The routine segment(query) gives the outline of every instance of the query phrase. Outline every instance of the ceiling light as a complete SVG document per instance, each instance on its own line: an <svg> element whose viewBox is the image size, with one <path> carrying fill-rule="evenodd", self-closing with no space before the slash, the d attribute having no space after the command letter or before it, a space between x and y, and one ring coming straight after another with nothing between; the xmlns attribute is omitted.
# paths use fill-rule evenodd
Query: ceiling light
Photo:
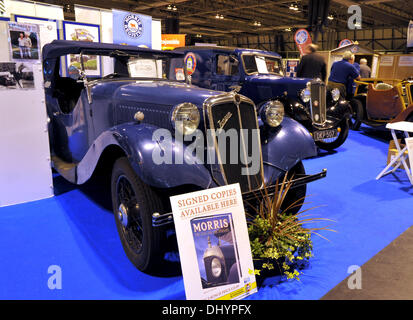
<svg viewBox="0 0 413 320"><path fill-rule="evenodd" d="M170 4L167 6L167 10L172 10L172 6Z"/></svg>
<svg viewBox="0 0 413 320"><path fill-rule="evenodd" d="M224 19L224 16L222 15L220 15L220 19Z"/></svg>
<svg viewBox="0 0 413 320"><path fill-rule="evenodd" d="M290 10L298 11L299 9L297 4L291 4L289 7Z"/></svg>
<svg viewBox="0 0 413 320"><path fill-rule="evenodd" d="M174 5L172 8L173 11L177 11L177 7Z"/></svg>
<svg viewBox="0 0 413 320"><path fill-rule="evenodd" d="M327 19L330 20L334 20L334 16L332 15L328 15Z"/></svg>
<svg viewBox="0 0 413 320"><path fill-rule="evenodd" d="M288 27L288 28L283 29L288 32L292 31L290 30L292 29Z"/></svg>

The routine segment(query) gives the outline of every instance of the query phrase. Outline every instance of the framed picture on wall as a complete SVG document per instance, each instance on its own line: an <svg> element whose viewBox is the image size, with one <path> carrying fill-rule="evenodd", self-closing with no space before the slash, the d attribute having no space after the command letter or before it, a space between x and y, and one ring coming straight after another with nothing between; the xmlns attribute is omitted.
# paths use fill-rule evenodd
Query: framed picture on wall
<svg viewBox="0 0 413 320"><path fill-rule="evenodd" d="M33 17L21 15L14 15L14 20L19 23L27 23L36 24L39 26L40 38L40 49L42 49L44 45L53 41L59 39L58 20Z"/></svg>
<svg viewBox="0 0 413 320"><path fill-rule="evenodd" d="M75 22L63 21L63 34L65 40L79 41L100 42L100 25L81 23ZM90 77L101 77L101 61L100 57L92 55L83 55L83 62L85 70L86 75ZM80 69L81 66L80 57L79 55L67 55L66 60L67 72L69 76L71 74L70 69Z"/></svg>
<svg viewBox="0 0 413 320"><path fill-rule="evenodd" d="M8 24L10 43L10 48L11 56L12 60L40 60L40 45L39 26L35 24L21 23L13 22L9 22Z"/></svg>

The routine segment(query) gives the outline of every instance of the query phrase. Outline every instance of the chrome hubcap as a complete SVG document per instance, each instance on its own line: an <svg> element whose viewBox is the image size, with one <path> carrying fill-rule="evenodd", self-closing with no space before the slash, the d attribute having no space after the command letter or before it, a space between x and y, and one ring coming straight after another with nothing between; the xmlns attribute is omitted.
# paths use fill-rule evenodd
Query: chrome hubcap
<svg viewBox="0 0 413 320"><path fill-rule="evenodd" d="M122 224L125 229L128 225L128 210L126 206L122 203L123 204L120 204L118 211L118 216L119 220Z"/></svg>

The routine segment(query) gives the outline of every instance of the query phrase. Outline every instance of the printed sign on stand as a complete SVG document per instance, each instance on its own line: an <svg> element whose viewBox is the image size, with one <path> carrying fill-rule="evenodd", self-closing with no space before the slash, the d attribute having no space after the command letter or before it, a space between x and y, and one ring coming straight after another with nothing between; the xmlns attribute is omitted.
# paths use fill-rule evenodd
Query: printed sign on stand
<svg viewBox="0 0 413 320"><path fill-rule="evenodd" d="M181 265L184 281L186 297L191 300L241 299L256 292L257 289L244 208L239 184L229 185L176 196L170 198L178 243Z"/></svg>

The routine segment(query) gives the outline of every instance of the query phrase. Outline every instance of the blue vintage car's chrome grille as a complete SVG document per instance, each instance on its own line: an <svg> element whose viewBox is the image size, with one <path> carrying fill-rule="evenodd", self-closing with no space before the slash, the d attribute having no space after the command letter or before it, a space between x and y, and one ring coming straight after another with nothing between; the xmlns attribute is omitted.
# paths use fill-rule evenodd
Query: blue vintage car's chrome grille
<svg viewBox="0 0 413 320"><path fill-rule="evenodd" d="M326 86L323 82L315 80L311 82L311 98L310 103L311 103L310 107L312 119L313 123L321 125L325 124L326 118Z"/></svg>
<svg viewBox="0 0 413 320"><path fill-rule="evenodd" d="M246 168L241 159L241 153L245 151L248 152L247 156L252 157L252 144L260 145L257 122L255 107L248 103L242 102L238 105L234 103L228 103L213 105L210 109L209 117L211 126L215 129L223 128L227 133L229 129L235 129L238 133L237 145L238 153L238 158L236 163L231 163L230 143L234 143L228 138L226 142L225 154L220 153L223 151L218 148L218 141L215 139L216 150L218 154L218 160L220 163L221 172L219 172L223 177L225 183L230 184L235 183L239 183L242 191L256 190L261 187L263 182L262 175L262 166L257 174L245 175L242 174L242 168ZM247 129L248 139L248 145L246 145L246 141L240 138L241 129ZM223 181L216 176L218 172L213 169L212 173L218 181ZM224 126L222 127L223 122Z"/></svg>

